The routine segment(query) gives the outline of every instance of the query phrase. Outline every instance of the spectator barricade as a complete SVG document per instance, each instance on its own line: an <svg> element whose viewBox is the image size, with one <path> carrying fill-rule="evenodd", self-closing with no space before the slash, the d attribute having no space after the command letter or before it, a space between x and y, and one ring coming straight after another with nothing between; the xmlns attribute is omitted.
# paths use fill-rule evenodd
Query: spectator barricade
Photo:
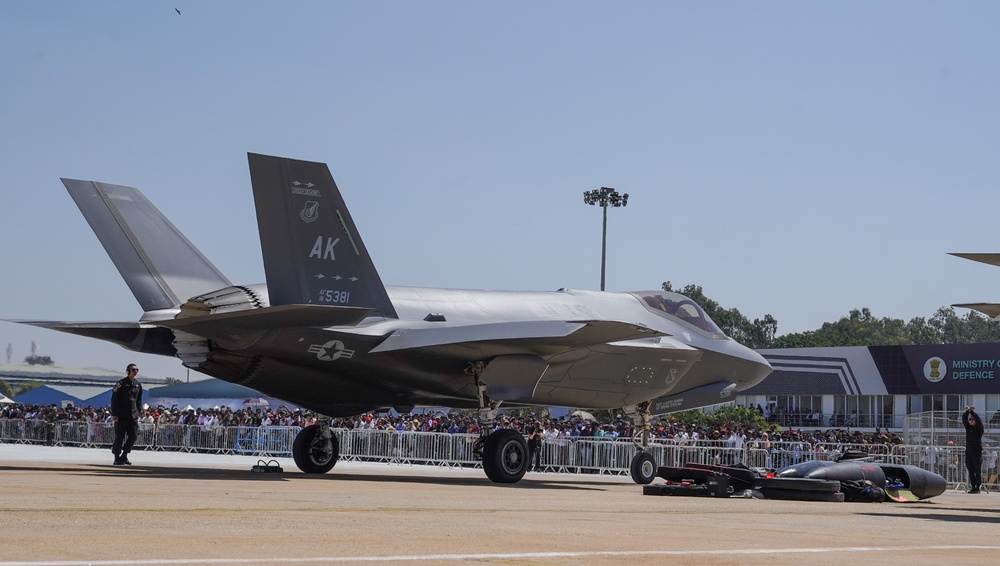
<svg viewBox="0 0 1000 566"><path fill-rule="evenodd" d="M214 449L198 446L199 451L231 452L236 454L272 457L290 457L295 436L300 429L296 427L279 426L257 427L239 426L237 427L220 427L207 431L200 431L199 438L219 447Z"/></svg>
<svg viewBox="0 0 1000 566"><path fill-rule="evenodd" d="M775 469L809 460L835 460L848 451L864 452L877 462L913 465L940 474L954 488L966 487L965 447L956 445L894 445L752 440L739 447L730 442L683 439L654 439L647 448L659 466L682 466L687 463L730 465L740 464L759 469ZM481 463L472 456L479 435L420 432L400 432L392 430L335 428L341 460L481 468ZM290 426L210 426L142 423L135 448L143 449L230 454L272 457L289 457L299 428ZM543 440L540 457L543 471L567 473L590 473L627 475L638 446L629 439L599 439L560 436ZM52 423L36 419L0 419L0 442L40 444L94 448L108 448L114 437L114 422L60 421ZM991 490L997 489L998 475L996 448L988 448L983 460L984 485Z"/></svg>
<svg viewBox="0 0 1000 566"><path fill-rule="evenodd" d="M32 439L26 436L26 431L34 421L25 419L4 419L0 421L0 440L6 443L25 443L34 441L41 442L45 441L43 436L41 439Z"/></svg>
<svg viewBox="0 0 1000 566"><path fill-rule="evenodd" d="M30 419L2 419L0 426L0 440L7 443L21 443L44 444L48 442L50 438L48 431L48 423L42 420Z"/></svg>
<svg viewBox="0 0 1000 566"><path fill-rule="evenodd" d="M539 460L543 470L551 472L564 473L569 473L575 465L574 459L571 457L572 453L569 447L571 439L564 437L549 439L544 439L542 443L540 456Z"/></svg>
<svg viewBox="0 0 1000 566"><path fill-rule="evenodd" d="M114 438L114 423L98 423L83 421L64 421L56 424L54 440L56 446L78 446L92 448L112 445Z"/></svg>
<svg viewBox="0 0 1000 566"><path fill-rule="evenodd" d="M155 448L170 451L194 451L191 442L192 438L191 429L195 427L176 424L164 424L156 426L155 443Z"/></svg>
<svg viewBox="0 0 1000 566"><path fill-rule="evenodd" d="M473 458L473 446L478 437L477 435L419 432L402 432L371 429L335 429L340 445L340 457L344 460L386 462L408 464L428 464L444 466L467 466L478 464Z"/></svg>
<svg viewBox="0 0 1000 566"><path fill-rule="evenodd" d="M51 443L56 446L75 446L91 448L108 448L113 444L115 431L115 422L59 421L52 425L53 431ZM134 447L138 449L149 449L154 447L155 439L155 425L150 423L139 423L138 434Z"/></svg>

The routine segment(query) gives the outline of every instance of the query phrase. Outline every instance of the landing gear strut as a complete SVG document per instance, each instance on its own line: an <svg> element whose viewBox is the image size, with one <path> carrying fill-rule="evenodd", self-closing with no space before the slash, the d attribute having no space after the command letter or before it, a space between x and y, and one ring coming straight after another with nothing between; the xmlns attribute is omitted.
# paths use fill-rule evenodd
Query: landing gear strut
<svg viewBox="0 0 1000 566"><path fill-rule="evenodd" d="M636 406L625 408L625 413L629 415L636 427L641 427L641 431L632 439L637 448L637 452L633 457L630 464L630 475L635 483L645 485L650 484L656 476L657 468L656 460L649 451L649 434L650 430L649 421L650 416L649 402L643 402Z"/></svg>
<svg viewBox="0 0 1000 566"><path fill-rule="evenodd" d="M498 429L491 433L496 423L497 410L502 402L490 400L485 393L486 386L479 381L479 375L486 366L480 362L472 366L469 371L474 376L478 391L481 434L473 447L473 457L482 461L483 468L488 478L495 483L516 483L523 478L529 465L527 444L523 436L515 430L507 429Z"/></svg>
<svg viewBox="0 0 1000 566"><path fill-rule="evenodd" d="M339 457L339 443L330 426L330 419L326 417L321 417L316 424L305 427L295 437L292 453L296 466L305 473L314 474L322 474L331 470L335 465Z"/></svg>

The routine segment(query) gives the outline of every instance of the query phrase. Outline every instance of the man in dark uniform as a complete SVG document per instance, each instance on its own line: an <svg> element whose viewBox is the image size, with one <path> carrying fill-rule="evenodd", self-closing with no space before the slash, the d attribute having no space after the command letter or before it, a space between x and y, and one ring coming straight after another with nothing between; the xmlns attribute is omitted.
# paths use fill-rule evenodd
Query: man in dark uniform
<svg viewBox="0 0 1000 566"><path fill-rule="evenodd" d="M138 421L142 412L142 385L136 380L138 369L135 364L128 364L127 369L127 376L116 383L113 389L111 400L111 410L112 418L115 424L115 435L112 450L115 457L114 465L132 465L126 456L131 450L137 438L138 432Z"/></svg>
<svg viewBox="0 0 1000 566"><path fill-rule="evenodd" d="M527 442L528 452L528 471L541 471L540 461L542 441L542 430L540 421L536 421L527 427L528 438Z"/></svg>
<svg viewBox="0 0 1000 566"><path fill-rule="evenodd" d="M966 465L969 477L970 489L968 493L980 493L980 488L982 481L982 437L984 433L984 425L972 406L966 406L962 419L966 432Z"/></svg>

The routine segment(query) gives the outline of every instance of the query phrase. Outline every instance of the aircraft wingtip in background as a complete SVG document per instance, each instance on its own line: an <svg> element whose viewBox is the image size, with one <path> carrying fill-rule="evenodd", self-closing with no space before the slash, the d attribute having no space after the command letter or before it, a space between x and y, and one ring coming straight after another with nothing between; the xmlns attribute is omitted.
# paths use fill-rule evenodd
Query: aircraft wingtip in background
<svg viewBox="0 0 1000 566"><path fill-rule="evenodd" d="M971 303L953 304L952 307L971 309L982 313L994 319L1000 319L1000 303L990 303L983 302L979 303ZM957 257L995 266L1000 266L1000 253L948 253Z"/></svg>

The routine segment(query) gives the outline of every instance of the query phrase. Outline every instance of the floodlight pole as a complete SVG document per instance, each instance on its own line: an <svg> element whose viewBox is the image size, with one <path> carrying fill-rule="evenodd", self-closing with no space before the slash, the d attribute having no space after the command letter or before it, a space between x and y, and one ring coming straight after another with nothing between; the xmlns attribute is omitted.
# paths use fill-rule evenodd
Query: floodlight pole
<svg viewBox="0 0 1000 566"><path fill-rule="evenodd" d="M601 291L605 291L606 251L607 229L607 210L609 206L614 207L623 207L627 205L628 199L628 194L619 194L614 188L604 187L600 187L602 188L584 192L584 204L601 206L603 211L602 248L601 271L601 283L600 287Z"/></svg>

